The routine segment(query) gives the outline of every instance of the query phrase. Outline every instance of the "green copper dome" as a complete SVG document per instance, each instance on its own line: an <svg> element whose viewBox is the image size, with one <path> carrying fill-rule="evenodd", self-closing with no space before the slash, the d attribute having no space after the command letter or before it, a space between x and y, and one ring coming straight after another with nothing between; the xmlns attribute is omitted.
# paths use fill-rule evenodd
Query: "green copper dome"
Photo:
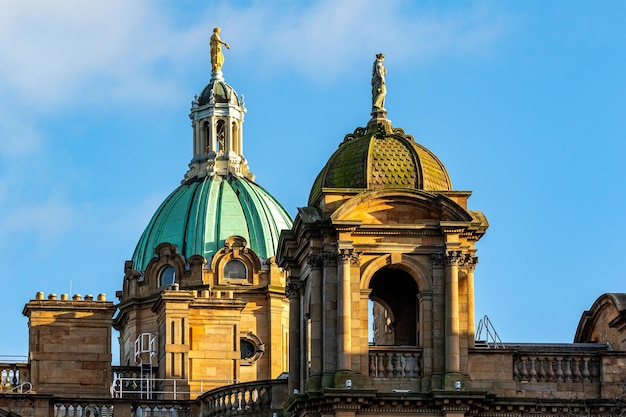
<svg viewBox="0 0 626 417"><path fill-rule="evenodd" d="M316 178L309 197L309 205L313 205L324 189L351 189L355 190L403 188L431 191L448 191L453 188L445 166L431 151L416 142L411 135L406 134L401 128L393 128L387 119L371 121L367 128L357 128L352 134L347 135Z"/></svg>
<svg viewBox="0 0 626 417"><path fill-rule="evenodd" d="M187 181L172 192L156 211L141 237L132 258L135 270L144 271L149 262L155 255L155 249L161 243L167 242L177 245L181 254L187 258L198 253L209 260L222 247L226 238L233 235L243 236L249 243L249 247L262 258L274 257L280 230L292 228L292 218L277 200L264 189L246 177L228 176L205 177L194 181Z"/></svg>

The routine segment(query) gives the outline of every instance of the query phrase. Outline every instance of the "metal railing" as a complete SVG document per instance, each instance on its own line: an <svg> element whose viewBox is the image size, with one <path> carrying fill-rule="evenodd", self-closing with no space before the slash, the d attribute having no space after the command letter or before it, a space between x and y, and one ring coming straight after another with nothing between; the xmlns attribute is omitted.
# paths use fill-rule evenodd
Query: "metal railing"
<svg viewBox="0 0 626 417"><path fill-rule="evenodd" d="M480 320L477 329L475 339L476 342L481 342L485 343L488 348L505 348L503 343L490 320L486 314L483 319ZM484 339L482 335L483 331L485 334Z"/></svg>
<svg viewBox="0 0 626 417"><path fill-rule="evenodd" d="M155 378L151 379L134 377L119 377L114 379L111 389L111 394L113 398L121 398L128 397L146 399L159 399L166 398L176 400L194 398L217 386L231 385L239 382L235 380L199 380L177 379L163 379Z"/></svg>

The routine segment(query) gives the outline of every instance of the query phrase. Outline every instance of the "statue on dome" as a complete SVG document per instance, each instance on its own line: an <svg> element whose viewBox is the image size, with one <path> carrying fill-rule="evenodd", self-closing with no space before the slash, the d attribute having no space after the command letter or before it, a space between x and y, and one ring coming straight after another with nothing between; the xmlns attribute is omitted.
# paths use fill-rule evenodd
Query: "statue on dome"
<svg viewBox="0 0 626 417"><path fill-rule="evenodd" d="M230 49L229 45L226 42L222 41L219 35L221 29L218 27L214 27L213 34L210 39L210 50L212 70L213 72L221 71L224 60L224 56L222 52L222 44L228 49Z"/></svg>
<svg viewBox="0 0 626 417"><path fill-rule="evenodd" d="M384 66L384 54L380 53L376 55L376 58L373 65L371 85L372 83L372 115L377 114L381 112L385 112L384 104L386 93L386 87L385 82L386 70Z"/></svg>

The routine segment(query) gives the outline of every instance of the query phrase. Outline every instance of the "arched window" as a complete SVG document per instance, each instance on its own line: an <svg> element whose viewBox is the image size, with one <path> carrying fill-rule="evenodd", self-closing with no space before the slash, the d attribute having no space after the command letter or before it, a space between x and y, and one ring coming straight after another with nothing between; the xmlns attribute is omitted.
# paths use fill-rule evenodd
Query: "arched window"
<svg viewBox="0 0 626 417"><path fill-rule="evenodd" d="M161 271L159 277L159 286L166 286L174 284L176 280L176 269L172 266L168 266L162 270Z"/></svg>
<svg viewBox="0 0 626 417"><path fill-rule="evenodd" d="M224 120L218 120L216 126L216 152L223 151L225 150L226 128Z"/></svg>
<svg viewBox="0 0 626 417"><path fill-rule="evenodd" d="M417 346L419 339L418 335L419 311L417 299L418 289L416 282L407 272L399 269L386 268L376 272L370 283L373 317L374 332L372 341L376 345L392 345Z"/></svg>
<svg viewBox="0 0 626 417"><path fill-rule="evenodd" d="M247 269L244 263L238 260L229 260L224 267L224 278L229 279L247 279Z"/></svg>

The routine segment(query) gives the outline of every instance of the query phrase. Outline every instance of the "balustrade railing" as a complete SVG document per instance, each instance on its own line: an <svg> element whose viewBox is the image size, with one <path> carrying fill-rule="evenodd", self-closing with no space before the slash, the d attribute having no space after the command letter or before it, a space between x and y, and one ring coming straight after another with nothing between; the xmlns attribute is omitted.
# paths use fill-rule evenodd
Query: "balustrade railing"
<svg viewBox="0 0 626 417"><path fill-rule="evenodd" d="M114 408L113 404L109 403L96 403L90 402L68 401L56 402L53 406L54 417L112 417Z"/></svg>
<svg viewBox="0 0 626 417"><path fill-rule="evenodd" d="M378 346L369 346L369 376L376 378L418 378L422 377L422 349L414 347Z"/></svg>
<svg viewBox="0 0 626 417"><path fill-rule="evenodd" d="M199 398L201 402L202 412L202 417L231 416L237 414L248 414L253 413L257 414L266 412L269 416L271 412L281 409L286 398L287 380L269 380L265 381L238 384L213 390L206 393Z"/></svg>
<svg viewBox="0 0 626 417"><path fill-rule="evenodd" d="M598 382L600 379L600 361L599 357L590 355L515 355L513 365L513 374L514 380L521 382Z"/></svg>
<svg viewBox="0 0 626 417"><path fill-rule="evenodd" d="M24 384L28 382L29 376L29 369L27 363L0 363L0 393L17 392L16 387L24 386Z"/></svg>
<svg viewBox="0 0 626 417"><path fill-rule="evenodd" d="M64 399L53 402L53 417L114 417L114 411L117 407L120 415L129 415L132 417L191 417L191 404L187 401L128 401L112 400L107 402L88 400L77 400ZM125 408L131 412L120 412Z"/></svg>

